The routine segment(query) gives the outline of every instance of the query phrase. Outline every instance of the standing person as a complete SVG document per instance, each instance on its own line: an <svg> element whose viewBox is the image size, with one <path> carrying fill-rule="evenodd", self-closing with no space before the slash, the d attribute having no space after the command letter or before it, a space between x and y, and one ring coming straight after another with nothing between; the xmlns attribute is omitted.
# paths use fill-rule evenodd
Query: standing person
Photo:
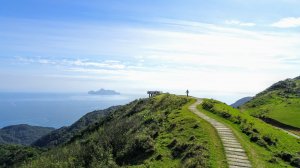
<svg viewBox="0 0 300 168"><path fill-rule="evenodd" d="M186 90L187 97L189 97L189 90Z"/></svg>

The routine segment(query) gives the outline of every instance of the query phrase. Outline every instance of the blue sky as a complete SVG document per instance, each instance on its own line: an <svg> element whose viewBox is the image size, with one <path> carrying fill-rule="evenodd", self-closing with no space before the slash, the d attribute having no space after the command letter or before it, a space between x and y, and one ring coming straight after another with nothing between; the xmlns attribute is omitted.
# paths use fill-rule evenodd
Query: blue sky
<svg viewBox="0 0 300 168"><path fill-rule="evenodd" d="M187 87L196 94L208 96L225 94L238 96L253 95L279 80L292 77L299 76L300 64L300 1L294 0L255 0L251 1L237 0L215 0L209 1L189 0L185 1L177 0L157 0L149 1L127 0L88 1L70 0L26 0L18 1L14 0L6 1L2 0L0 7L0 75L0 91L17 91L28 92L32 91L61 92L87 91L93 89L104 88L120 90L131 93L136 92L142 93L149 89L157 89L181 94Z"/></svg>

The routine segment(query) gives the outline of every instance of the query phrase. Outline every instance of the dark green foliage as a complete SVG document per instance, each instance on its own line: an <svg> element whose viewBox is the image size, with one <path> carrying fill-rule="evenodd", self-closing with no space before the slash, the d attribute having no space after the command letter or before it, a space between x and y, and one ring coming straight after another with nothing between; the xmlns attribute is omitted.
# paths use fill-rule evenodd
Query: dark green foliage
<svg viewBox="0 0 300 168"><path fill-rule="evenodd" d="M291 161L293 157L293 155L287 152L283 152L282 150L282 152L276 155L278 157L287 162L291 162Z"/></svg>
<svg viewBox="0 0 300 168"><path fill-rule="evenodd" d="M25 124L19 124L21 125L16 125L4 127L5 128L0 129L0 144L15 144L30 145L30 144L38 139L54 130L54 128L46 127L32 126Z"/></svg>
<svg viewBox="0 0 300 168"><path fill-rule="evenodd" d="M276 157L272 157L269 161L271 163L278 163L278 159Z"/></svg>
<svg viewBox="0 0 300 168"><path fill-rule="evenodd" d="M123 152L118 152L118 154L116 158L116 163L119 165L138 164L142 161L147 158L154 153L154 143L152 138L144 135L143 137L137 137L133 140L128 143L127 144L122 151Z"/></svg>
<svg viewBox="0 0 300 168"><path fill-rule="evenodd" d="M193 168L196 167L208 167L208 165L204 158L208 158L209 156L206 151L207 149L200 145L197 145L192 143L188 143L182 142L184 143L176 143L176 144L172 149L172 156L175 158L180 158L181 162L183 163L183 167Z"/></svg>
<svg viewBox="0 0 300 168"><path fill-rule="evenodd" d="M0 167L16 167L20 165L25 162L29 161L37 157L41 152L40 150L30 147L21 146L17 145L0 145Z"/></svg>
<svg viewBox="0 0 300 168"><path fill-rule="evenodd" d="M63 127L52 132L44 136L37 140L32 144L33 146L44 147L51 147L66 143L67 142L71 140L74 136L80 136L81 132L89 126L90 126L90 129L94 123L95 124L101 120L104 116L112 112L118 108L118 106L114 106L104 110L93 111L93 112L88 113L82 117L77 121L75 123L68 127Z"/></svg>
<svg viewBox="0 0 300 168"><path fill-rule="evenodd" d="M174 141L173 139L171 143L167 145L168 148L172 148L177 144L177 140L175 138Z"/></svg>
<svg viewBox="0 0 300 168"><path fill-rule="evenodd" d="M280 81L274 84L265 91L283 90L285 91L283 92L289 93L293 93L291 92L295 91L296 83L294 80L290 79L287 79L283 81Z"/></svg>
<svg viewBox="0 0 300 168"><path fill-rule="evenodd" d="M296 158L294 158L291 163L291 165L295 167L300 168L300 157Z"/></svg>

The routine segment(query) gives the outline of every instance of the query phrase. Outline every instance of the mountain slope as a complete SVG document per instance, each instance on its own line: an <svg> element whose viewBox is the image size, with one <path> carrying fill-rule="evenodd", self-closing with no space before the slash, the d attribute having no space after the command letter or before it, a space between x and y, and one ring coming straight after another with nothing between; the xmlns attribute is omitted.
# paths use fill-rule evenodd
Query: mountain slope
<svg viewBox="0 0 300 168"><path fill-rule="evenodd" d="M237 108L243 105L248 102L252 99L254 98L252 97L245 97L243 98L242 98L238 100L234 103L229 106L231 106L235 108Z"/></svg>
<svg viewBox="0 0 300 168"><path fill-rule="evenodd" d="M100 121L101 118L117 109L118 107L119 106L114 106L104 110L99 110L88 113L82 117L80 119L70 126L61 128L53 131L38 139L32 144L33 146L42 147L47 147L47 148L59 145L65 143L71 139L74 135L78 134L88 126Z"/></svg>
<svg viewBox="0 0 300 168"><path fill-rule="evenodd" d="M300 129L300 77L292 79L287 79L283 81L279 81L268 88L264 91L256 95L253 99L242 106L241 107L242 110L249 113L254 116L264 119L270 119L280 123Z"/></svg>
<svg viewBox="0 0 300 168"><path fill-rule="evenodd" d="M208 124L187 109L188 105L196 101L191 98L182 97L168 94L164 94L152 98L136 100L126 105L119 107L94 124L90 125L85 129L71 138L67 143L57 146L44 153L34 160L23 165L23 167L107 167L203 167L226 167L224 152L221 143L214 129Z"/></svg>
<svg viewBox="0 0 300 168"><path fill-rule="evenodd" d="M30 145L30 144L38 139L54 130L54 128L44 127L35 126L31 126L26 124L22 124L18 125L14 125L5 127L1 129L0 130L0 144L15 144Z"/></svg>

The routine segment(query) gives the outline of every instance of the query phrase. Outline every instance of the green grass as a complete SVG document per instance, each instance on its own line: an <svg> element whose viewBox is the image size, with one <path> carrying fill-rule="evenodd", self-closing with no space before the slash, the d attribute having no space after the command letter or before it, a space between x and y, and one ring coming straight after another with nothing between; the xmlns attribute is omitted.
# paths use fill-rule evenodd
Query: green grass
<svg viewBox="0 0 300 168"><path fill-rule="evenodd" d="M300 77L297 78L284 80L276 83L264 91L258 94L250 101L243 105L242 105L241 109L246 112L253 116L261 118L270 118L284 124L295 127L300 128Z"/></svg>
<svg viewBox="0 0 300 168"><path fill-rule="evenodd" d="M258 98L252 102L248 102L250 103L245 107L244 105L243 110L245 111L252 115L257 116L263 115L267 117L271 118L285 124L299 128L300 128L300 98L295 97L291 98L282 98L277 96L277 93L271 93L271 94L264 96ZM259 103L261 104L256 106L254 105L260 102L267 102L265 103Z"/></svg>
<svg viewBox="0 0 300 168"><path fill-rule="evenodd" d="M212 106L208 108L201 105L199 105L198 109L203 112L207 115L225 124L232 129L246 151L248 156L254 167L261 168L291 167L290 162L282 160L278 155L283 153L292 154L294 161L299 158L300 146L300 141L297 139L263 122L262 121L229 106L223 103L213 100L208 99L204 99L204 103L208 103ZM269 138L271 142L276 143L270 145L264 140L265 136ZM254 139L250 140L251 138L256 137L259 139L254 141Z"/></svg>
<svg viewBox="0 0 300 168"><path fill-rule="evenodd" d="M42 154L39 158L27 163L22 167L120 167L169 167L203 167L226 168L224 150L219 137L211 125L188 110L189 105L195 102L195 99L167 94L163 94L149 99L141 99L124 106L114 112L110 115L102 122L88 128L74 139L65 145L56 147Z"/></svg>

